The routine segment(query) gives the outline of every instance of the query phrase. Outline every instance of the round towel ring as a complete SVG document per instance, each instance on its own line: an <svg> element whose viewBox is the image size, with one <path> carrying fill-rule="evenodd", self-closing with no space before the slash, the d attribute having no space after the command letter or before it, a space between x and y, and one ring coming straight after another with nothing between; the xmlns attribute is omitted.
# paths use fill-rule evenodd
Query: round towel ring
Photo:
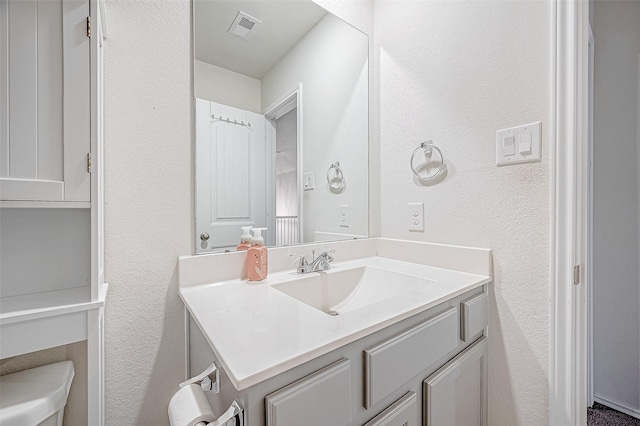
<svg viewBox="0 0 640 426"><path fill-rule="evenodd" d="M410 166L413 173L416 178L423 181L427 181L435 178L441 174L444 170L445 166L445 162L444 157L441 150L436 146L432 144L434 143L430 140L420 144L420 146L414 150L411 156L410 162ZM430 160L434 149L436 150L440 156L441 160L440 165L435 173L426 176L421 174L415 169L414 164L414 159L417 153L422 150L428 162Z"/></svg>
<svg viewBox="0 0 640 426"><path fill-rule="evenodd" d="M340 191L344 188L346 184L346 180L342 171L340 167L340 162L332 163L327 172L327 181L329 186L331 190L336 191Z"/></svg>

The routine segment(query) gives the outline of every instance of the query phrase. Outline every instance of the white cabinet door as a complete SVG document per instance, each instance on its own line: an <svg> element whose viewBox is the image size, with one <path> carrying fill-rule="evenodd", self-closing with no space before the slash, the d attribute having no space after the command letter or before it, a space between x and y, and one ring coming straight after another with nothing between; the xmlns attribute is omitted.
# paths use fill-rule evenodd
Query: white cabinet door
<svg viewBox="0 0 640 426"><path fill-rule="evenodd" d="M197 98L196 103L196 202L197 252L207 252L214 248L231 247L240 243L241 226L267 227L266 201L268 180L266 171L269 153L266 131L266 119L261 115ZM264 235L266 244L270 244L273 231L269 229ZM224 119L213 119L213 115ZM205 232L209 238L201 237Z"/></svg>
<svg viewBox="0 0 640 426"><path fill-rule="evenodd" d="M90 175L87 169L87 156L90 150L90 40L87 35L88 0L0 0L0 141L0 200L15 201L90 201Z"/></svg>
<svg viewBox="0 0 640 426"><path fill-rule="evenodd" d="M351 402L352 390L352 378L349 360L343 359L266 396L265 400L266 416L266 426L347 426L352 424L352 406Z"/></svg>
<svg viewBox="0 0 640 426"><path fill-rule="evenodd" d="M487 338L483 337L465 350L425 380L423 385L424 403L424 426L487 426L487 394L488 390L487 383L488 369L487 354Z"/></svg>

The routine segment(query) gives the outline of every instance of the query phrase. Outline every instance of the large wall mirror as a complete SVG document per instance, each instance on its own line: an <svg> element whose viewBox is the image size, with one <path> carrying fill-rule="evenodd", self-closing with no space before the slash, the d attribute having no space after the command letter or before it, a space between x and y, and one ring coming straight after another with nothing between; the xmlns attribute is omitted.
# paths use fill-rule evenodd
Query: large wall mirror
<svg viewBox="0 0 640 426"><path fill-rule="evenodd" d="M234 250L240 240L242 226L265 228L265 245L276 246L367 237L368 230L368 37L310 0L282 1L259 0L245 1L194 0L194 32L195 58L194 71L196 124L196 253L205 253Z"/></svg>

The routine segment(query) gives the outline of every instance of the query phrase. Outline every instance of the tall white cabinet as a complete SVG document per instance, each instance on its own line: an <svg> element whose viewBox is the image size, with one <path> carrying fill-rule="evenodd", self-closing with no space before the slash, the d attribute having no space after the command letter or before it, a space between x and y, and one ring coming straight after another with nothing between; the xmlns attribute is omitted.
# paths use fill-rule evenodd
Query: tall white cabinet
<svg viewBox="0 0 640 426"><path fill-rule="evenodd" d="M64 0L30 1L3 0L0 27L2 32L0 82L1 86L0 107L1 115L0 149L2 154L0 166L0 193L3 201L21 200L55 202L89 202L91 194L87 165L91 150L91 44L87 32L89 27L90 7L88 0Z"/></svg>
<svg viewBox="0 0 640 426"><path fill-rule="evenodd" d="M0 0L0 359L82 341L87 341L87 425L104 424L103 393L103 317L107 286L103 279L102 116L102 45L106 29L103 2L96 0Z"/></svg>

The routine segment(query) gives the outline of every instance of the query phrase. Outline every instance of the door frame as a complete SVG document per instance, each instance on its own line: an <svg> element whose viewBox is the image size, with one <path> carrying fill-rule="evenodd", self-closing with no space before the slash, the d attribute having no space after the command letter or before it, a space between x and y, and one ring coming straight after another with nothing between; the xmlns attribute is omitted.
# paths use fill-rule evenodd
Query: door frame
<svg viewBox="0 0 640 426"><path fill-rule="evenodd" d="M294 108L297 108L296 119L297 135L296 151L297 149L297 168L296 172L297 190L298 228L298 244L303 242L303 212L304 208L303 203L303 91L302 82L298 84L286 92L282 95L266 109L264 115L267 120L274 121L290 111ZM275 236L275 226L276 220L275 209L276 205L275 200L275 145L276 141L269 137L271 157L268 166L270 183L268 182L269 193L267 201L268 213L273 212L269 221Z"/></svg>
<svg viewBox="0 0 640 426"><path fill-rule="evenodd" d="M586 282L591 277L583 272L589 270L587 213L589 196L586 175L588 171L588 76L589 4L587 0L553 0L552 5L551 106L552 186L552 234L550 270L550 353L549 390L549 424L553 426L586 425L587 391L587 288ZM580 268L576 277L575 266Z"/></svg>
<svg viewBox="0 0 640 426"><path fill-rule="evenodd" d="M591 25L589 23L588 28L589 33L588 44L588 97L587 101L588 115L588 156L587 175L588 173L587 190L588 197L587 210L587 265L585 269L587 276L587 321L586 325L587 331L587 406L592 407L594 402L593 376L594 372L593 365L593 219L594 215L593 205L594 149L594 109L595 83L594 79L595 73L595 39Z"/></svg>

